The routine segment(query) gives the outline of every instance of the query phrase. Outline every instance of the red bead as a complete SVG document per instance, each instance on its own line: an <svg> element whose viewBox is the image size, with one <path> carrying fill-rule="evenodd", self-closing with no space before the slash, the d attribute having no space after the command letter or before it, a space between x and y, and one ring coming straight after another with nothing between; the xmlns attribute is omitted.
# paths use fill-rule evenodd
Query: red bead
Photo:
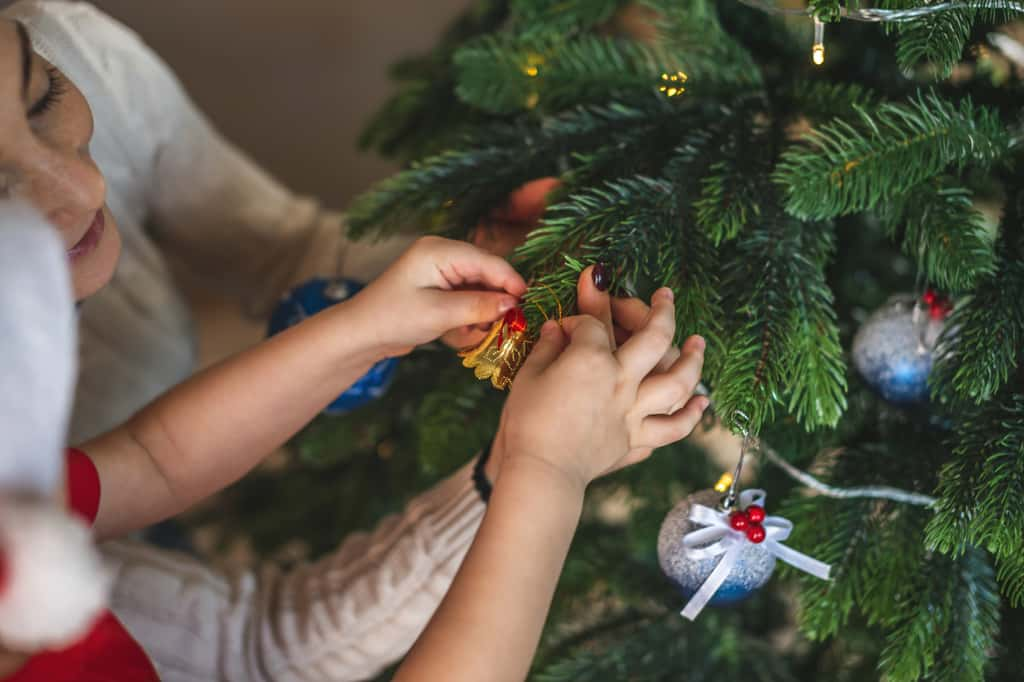
<svg viewBox="0 0 1024 682"><path fill-rule="evenodd" d="M925 304L930 305L934 304L937 299L937 295L933 289L927 289L922 298Z"/></svg>
<svg viewBox="0 0 1024 682"><path fill-rule="evenodd" d="M760 523L764 521L766 514L764 508L758 505L751 505L746 508L745 512L749 520L753 523Z"/></svg>
<svg viewBox="0 0 1024 682"><path fill-rule="evenodd" d="M766 536L766 533L762 525L758 524L751 524L746 530L747 537L751 542L756 544L763 542Z"/></svg>
<svg viewBox="0 0 1024 682"><path fill-rule="evenodd" d="M504 322L511 332L525 331L527 327L524 313L520 307L514 307L505 314Z"/></svg>
<svg viewBox="0 0 1024 682"><path fill-rule="evenodd" d="M742 512L734 512L730 515L729 520L730 526L737 531L745 531L749 526L749 520L746 514Z"/></svg>

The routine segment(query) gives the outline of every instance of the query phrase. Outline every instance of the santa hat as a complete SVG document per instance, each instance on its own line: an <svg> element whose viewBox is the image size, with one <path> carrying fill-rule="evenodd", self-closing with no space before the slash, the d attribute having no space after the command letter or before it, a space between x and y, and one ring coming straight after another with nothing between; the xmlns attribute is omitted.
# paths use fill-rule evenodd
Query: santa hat
<svg viewBox="0 0 1024 682"><path fill-rule="evenodd" d="M94 547L88 527L61 506L66 439L76 371L76 319L66 253L55 230L30 208L18 203L0 202L0 647L29 652L68 645L83 636L106 605L110 580Z"/></svg>

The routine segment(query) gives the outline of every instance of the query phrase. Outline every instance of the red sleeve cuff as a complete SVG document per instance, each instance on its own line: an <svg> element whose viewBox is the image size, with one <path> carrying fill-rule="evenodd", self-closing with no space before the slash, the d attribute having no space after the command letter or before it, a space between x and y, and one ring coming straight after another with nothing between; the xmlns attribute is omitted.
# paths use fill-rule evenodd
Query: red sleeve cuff
<svg viewBox="0 0 1024 682"><path fill-rule="evenodd" d="M100 483L98 473L92 460L84 453L70 447L67 451L67 491L68 507L83 518L92 526L97 516L100 498Z"/></svg>

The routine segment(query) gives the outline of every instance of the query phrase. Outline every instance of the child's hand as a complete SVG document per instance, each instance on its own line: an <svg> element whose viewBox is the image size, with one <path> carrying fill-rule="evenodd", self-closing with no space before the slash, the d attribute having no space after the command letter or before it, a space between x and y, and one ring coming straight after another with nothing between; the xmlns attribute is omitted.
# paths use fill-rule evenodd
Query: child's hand
<svg viewBox="0 0 1024 682"><path fill-rule="evenodd" d="M519 297L527 291L523 278L502 258L487 253L468 243L433 237L423 237L417 241L392 265L352 300L379 330L377 336L386 355L402 355L418 345L433 341L450 330L471 325L490 324L518 303Z"/></svg>
<svg viewBox="0 0 1024 682"><path fill-rule="evenodd" d="M650 312L639 326L631 316L633 332L620 348L616 348L610 313L603 323L589 314L565 319L563 329L549 321L512 386L494 446L504 458L502 468L538 462L582 489L596 477L646 458L652 449L679 440L691 432L707 406L707 398L693 395L703 362L703 343L693 339L667 368L662 364L670 350L675 327L673 297L669 289L660 289L653 298Z"/></svg>
<svg viewBox="0 0 1024 682"><path fill-rule="evenodd" d="M526 183L510 194L505 204L494 210L482 219L470 237L471 243L489 253L506 258L526 240L528 234L537 227L547 208L549 194L561 186L561 181L552 177L544 177ZM440 339L452 348L459 349L475 346L481 342L491 328L489 324L454 328Z"/></svg>

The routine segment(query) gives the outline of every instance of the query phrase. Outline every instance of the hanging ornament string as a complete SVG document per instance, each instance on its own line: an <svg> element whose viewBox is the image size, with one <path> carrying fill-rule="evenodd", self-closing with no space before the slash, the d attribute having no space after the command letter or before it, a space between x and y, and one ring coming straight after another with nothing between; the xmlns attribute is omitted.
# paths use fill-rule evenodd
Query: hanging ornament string
<svg viewBox="0 0 1024 682"><path fill-rule="evenodd" d="M743 438L737 463L734 473L728 483L727 493L722 502L722 508L727 511L731 509L735 506L737 498L737 489L742 473L745 457L753 442L752 436L749 431L749 416L741 411L736 411L733 421L742 420L742 424L740 427ZM721 485L722 479L718 484Z"/></svg>

